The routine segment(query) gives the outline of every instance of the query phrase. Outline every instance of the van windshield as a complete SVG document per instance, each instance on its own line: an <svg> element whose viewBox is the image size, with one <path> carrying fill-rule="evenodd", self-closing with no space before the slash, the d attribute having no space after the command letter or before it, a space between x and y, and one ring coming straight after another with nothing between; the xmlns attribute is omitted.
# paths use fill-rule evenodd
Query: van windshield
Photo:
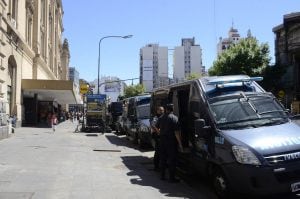
<svg viewBox="0 0 300 199"><path fill-rule="evenodd" d="M136 104L137 106L145 104L149 104L151 99L151 97L149 96L144 96L142 97L138 97L137 100Z"/></svg>
<svg viewBox="0 0 300 199"><path fill-rule="evenodd" d="M267 94L258 94L260 95L249 94L247 95L243 92L238 95L224 97L220 97L214 98L210 100L210 106L216 122L220 129L230 129L251 128L255 128L260 126L273 125L284 123L288 121L288 117L285 111L279 103L271 96Z"/></svg>

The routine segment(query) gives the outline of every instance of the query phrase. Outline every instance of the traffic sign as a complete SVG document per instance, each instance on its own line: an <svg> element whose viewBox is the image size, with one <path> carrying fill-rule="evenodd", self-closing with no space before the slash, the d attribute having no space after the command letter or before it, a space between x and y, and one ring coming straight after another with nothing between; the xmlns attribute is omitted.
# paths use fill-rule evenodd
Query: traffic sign
<svg viewBox="0 0 300 199"><path fill-rule="evenodd" d="M88 84L83 84L81 85L80 86L80 94L86 94L88 92L89 88Z"/></svg>
<svg viewBox="0 0 300 199"><path fill-rule="evenodd" d="M285 92L282 90L281 89L278 93L278 95L281 99L282 98L285 96Z"/></svg>

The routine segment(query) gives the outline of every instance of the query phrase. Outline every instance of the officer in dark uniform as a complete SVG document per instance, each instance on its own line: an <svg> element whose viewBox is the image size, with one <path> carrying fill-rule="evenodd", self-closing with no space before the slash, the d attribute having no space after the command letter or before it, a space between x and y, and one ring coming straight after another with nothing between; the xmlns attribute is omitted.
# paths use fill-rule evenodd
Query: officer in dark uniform
<svg viewBox="0 0 300 199"><path fill-rule="evenodd" d="M180 128L177 116L176 117L173 113L173 105L169 103L166 107L166 113L158 119L157 126L156 124L157 127L160 131L160 145L161 151L160 149L161 171L161 179L165 181L165 176L166 168L168 168L169 174L169 181L172 182L178 182L179 180L175 178L176 165L177 159L178 146L181 151L183 150L181 142L180 133Z"/></svg>
<svg viewBox="0 0 300 199"><path fill-rule="evenodd" d="M159 130L156 126L158 120L164 113L164 108L162 106L158 106L156 110L156 114L151 123L152 131L152 136L154 140L155 144L155 151L153 160L154 166L154 170L158 171L159 170L160 158L160 139Z"/></svg>

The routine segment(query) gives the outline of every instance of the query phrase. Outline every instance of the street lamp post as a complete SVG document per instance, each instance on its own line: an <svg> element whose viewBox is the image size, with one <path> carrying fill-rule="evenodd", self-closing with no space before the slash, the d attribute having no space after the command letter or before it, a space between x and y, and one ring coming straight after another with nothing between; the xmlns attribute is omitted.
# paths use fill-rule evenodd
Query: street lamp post
<svg viewBox="0 0 300 199"><path fill-rule="evenodd" d="M99 87L100 85L99 81L100 81L99 77L100 73L100 49L102 40L106 39L107 38L120 38L127 39L132 37L134 35L128 35L124 36L107 36L103 37L99 40L99 44L98 57L98 77L97 90L97 94L101 93L100 92L100 88Z"/></svg>

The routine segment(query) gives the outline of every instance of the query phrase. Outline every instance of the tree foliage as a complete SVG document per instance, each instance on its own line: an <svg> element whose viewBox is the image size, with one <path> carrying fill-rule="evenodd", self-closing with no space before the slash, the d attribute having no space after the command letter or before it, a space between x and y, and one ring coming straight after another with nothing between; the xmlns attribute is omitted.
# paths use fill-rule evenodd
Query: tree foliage
<svg viewBox="0 0 300 199"><path fill-rule="evenodd" d="M249 38L241 39L238 43L231 46L220 55L219 55L217 59L213 64L213 65L209 70L209 75L232 75L243 74L253 76L261 75L266 67L268 66L270 59L269 52L269 48L268 44L264 43L260 44L256 38L250 37Z"/></svg>
<svg viewBox="0 0 300 199"><path fill-rule="evenodd" d="M198 79L201 77L201 74L199 73L192 73L185 79L189 80Z"/></svg>
<svg viewBox="0 0 300 199"><path fill-rule="evenodd" d="M135 85L127 86L124 91L124 97L126 98L136 96L145 92L145 88L144 85L140 84Z"/></svg>

